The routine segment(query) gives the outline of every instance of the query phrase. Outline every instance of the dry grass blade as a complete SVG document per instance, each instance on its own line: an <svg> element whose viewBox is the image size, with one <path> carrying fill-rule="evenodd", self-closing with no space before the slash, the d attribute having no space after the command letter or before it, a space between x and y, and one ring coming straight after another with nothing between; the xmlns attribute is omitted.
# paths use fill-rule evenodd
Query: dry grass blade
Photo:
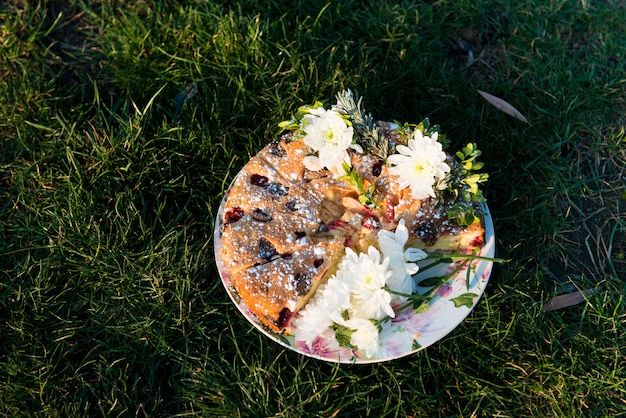
<svg viewBox="0 0 626 418"><path fill-rule="evenodd" d="M477 90L478 93L493 106L507 114L514 117L519 120L530 125L530 123L523 114L510 104L502 99L480 90Z"/></svg>
<svg viewBox="0 0 626 418"><path fill-rule="evenodd" d="M564 308L575 305L584 301L595 292L593 289L585 289L587 290L578 291L573 293L560 295L553 298L543 305L543 312L547 312L555 310Z"/></svg>

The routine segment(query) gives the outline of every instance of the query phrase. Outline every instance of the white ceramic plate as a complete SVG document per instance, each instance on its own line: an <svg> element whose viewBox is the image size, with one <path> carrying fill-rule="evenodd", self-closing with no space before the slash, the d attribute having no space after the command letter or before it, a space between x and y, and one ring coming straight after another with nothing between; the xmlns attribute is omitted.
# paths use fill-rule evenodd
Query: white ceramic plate
<svg viewBox="0 0 626 418"><path fill-rule="evenodd" d="M329 362L350 363L370 363L388 361L407 356L433 344L443 338L457 327L470 313L485 290L492 270L493 262L485 259L475 259L470 262L457 259L450 263L443 263L418 273L416 277L418 284L425 279L449 274L462 264L461 268L451 276L450 280L436 289L435 294L425 309L421 309L416 313L412 306L397 313L392 322L400 332L388 334L380 343L385 347L378 351L385 354L374 358L367 358L360 352L339 346L333 341L327 340L322 336L315 340L311 347L294 340L294 336L287 336L273 332L263 325L248 309L242 302L233 285L231 275L220 256L221 242L221 224L227 193L218 211L215 224L214 236L215 258L222 282L233 303L250 323L269 338L287 348L303 355ZM492 218L487 206L483 204L485 227L485 244L477 255L487 258L493 258L495 253L495 238ZM418 263L422 267L433 262L433 260L425 260ZM413 342L407 345L407 337ZM423 293L430 288L421 288ZM402 340L402 344L397 343Z"/></svg>

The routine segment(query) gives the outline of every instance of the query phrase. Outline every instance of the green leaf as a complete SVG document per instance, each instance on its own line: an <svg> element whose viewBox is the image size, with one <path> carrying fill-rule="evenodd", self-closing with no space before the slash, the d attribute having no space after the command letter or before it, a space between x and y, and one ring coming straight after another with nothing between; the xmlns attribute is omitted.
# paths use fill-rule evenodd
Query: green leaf
<svg viewBox="0 0 626 418"><path fill-rule="evenodd" d="M461 203L457 203L448 209L446 214L448 218L454 222L458 225L465 228L468 227L479 220L479 218L475 216L475 211L473 207L466 204ZM467 200L471 199L471 196L464 196L464 199Z"/></svg>
<svg viewBox="0 0 626 418"><path fill-rule="evenodd" d="M349 312L346 308L343 312L342 310L341 316L343 320L344 319L345 321L349 320Z"/></svg>
<svg viewBox="0 0 626 418"><path fill-rule="evenodd" d="M336 325L334 326L336 341L341 345L353 349L358 348L351 344L351 337L354 332L354 330L342 325Z"/></svg>
<svg viewBox="0 0 626 418"><path fill-rule="evenodd" d="M414 304L414 313L417 314L423 313L430 309L430 305L427 303L421 303L420 305L416 306Z"/></svg>
<svg viewBox="0 0 626 418"><path fill-rule="evenodd" d="M418 286L423 287L431 287L438 286L446 282L449 278L448 276L434 276L436 277L425 278L427 279L421 280L418 284Z"/></svg>
<svg viewBox="0 0 626 418"><path fill-rule="evenodd" d="M279 127L285 130L296 130L300 128L300 126L296 121L292 120L286 120L288 121L283 121L278 124Z"/></svg>
<svg viewBox="0 0 626 418"><path fill-rule="evenodd" d="M474 293L465 293L455 298L452 298L451 300L457 308L464 306L471 309L474 304L474 299L479 296L478 295Z"/></svg>

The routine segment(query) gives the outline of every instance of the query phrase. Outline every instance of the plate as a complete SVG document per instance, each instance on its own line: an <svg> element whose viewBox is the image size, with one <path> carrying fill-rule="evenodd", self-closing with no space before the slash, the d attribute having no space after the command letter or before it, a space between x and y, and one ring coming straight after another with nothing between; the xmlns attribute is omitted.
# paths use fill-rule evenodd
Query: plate
<svg viewBox="0 0 626 418"><path fill-rule="evenodd" d="M337 345L334 339L330 340L323 335L319 337L309 346L300 341L295 341L294 337L274 332L263 325L248 309L242 302L233 285L231 275L221 258L221 222L228 193L223 198L216 217L214 233L215 259L222 282L231 300L245 318L256 328L266 336L275 342L302 355L329 362L353 364L360 364L390 361L415 353L441 340L456 328L471 312L484 292L491 274L495 252L495 237L492 217L486 204L481 204L484 215L485 229L485 244L477 254L478 258L454 258L427 268L434 261L429 259L418 262L421 271L415 276L418 286L418 294L429 292L433 295L428 304L415 309L411 306L398 312L392 321L394 331L381 336L381 346L378 357L368 358L358 351ZM422 287L425 279L444 276L451 276L446 282L436 287Z"/></svg>

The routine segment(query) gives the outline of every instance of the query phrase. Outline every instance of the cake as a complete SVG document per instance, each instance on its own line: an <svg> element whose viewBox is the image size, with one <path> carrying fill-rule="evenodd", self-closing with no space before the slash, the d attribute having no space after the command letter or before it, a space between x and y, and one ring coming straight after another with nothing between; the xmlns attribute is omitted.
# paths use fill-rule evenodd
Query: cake
<svg viewBox="0 0 626 418"><path fill-rule="evenodd" d="M483 199L477 184L485 180L487 175L475 173L483 166L475 160L480 153L472 143L453 155L443 150L447 140L427 120L418 125L376 122L361 109L361 103L350 90L337 95L337 104L327 111L320 103L300 108L294 119L280 124L285 131L246 163L227 192L220 221L221 257L232 278L232 285L243 303L270 331L290 333L290 319L305 307L320 285L334 274L348 247L356 253L367 252L369 247L376 246L379 231L394 231L400 223L408 229L409 237L406 245L427 252L469 252L484 244L484 227L479 204ZM407 179L407 167L418 174ZM431 150L423 158L419 150Z"/></svg>

